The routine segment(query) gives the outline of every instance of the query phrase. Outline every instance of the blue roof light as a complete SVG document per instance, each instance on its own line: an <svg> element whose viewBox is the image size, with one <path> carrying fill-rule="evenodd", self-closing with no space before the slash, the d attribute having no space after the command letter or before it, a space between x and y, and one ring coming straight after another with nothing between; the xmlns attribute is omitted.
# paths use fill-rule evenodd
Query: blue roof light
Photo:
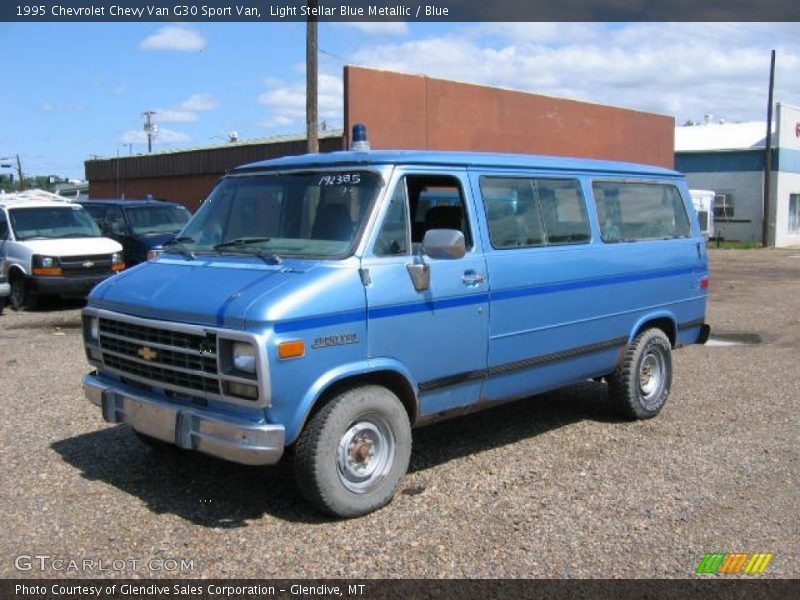
<svg viewBox="0 0 800 600"><path fill-rule="evenodd" d="M362 123L358 123L353 126L350 148L351 151L366 151L370 150L370 145L367 136L367 131L366 126Z"/></svg>

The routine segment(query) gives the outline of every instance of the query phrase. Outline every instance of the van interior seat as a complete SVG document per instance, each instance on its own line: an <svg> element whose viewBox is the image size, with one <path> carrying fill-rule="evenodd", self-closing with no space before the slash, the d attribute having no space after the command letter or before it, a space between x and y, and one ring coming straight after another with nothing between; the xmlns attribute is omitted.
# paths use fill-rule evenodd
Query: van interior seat
<svg viewBox="0 0 800 600"><path fill-rule="evenodd" d="M353 227L348 208L342 204L325 204L319 207L312 229L312 237L318 239L344 241L348 241L352 238Z"/></svg>
<svg viewBox="0 0 800 600"><path fill-rule="evenodd" d="M436 206L429 209L425 216L425 232L431 229L455 229L463 232L463 212L460 206Z"/></svg>

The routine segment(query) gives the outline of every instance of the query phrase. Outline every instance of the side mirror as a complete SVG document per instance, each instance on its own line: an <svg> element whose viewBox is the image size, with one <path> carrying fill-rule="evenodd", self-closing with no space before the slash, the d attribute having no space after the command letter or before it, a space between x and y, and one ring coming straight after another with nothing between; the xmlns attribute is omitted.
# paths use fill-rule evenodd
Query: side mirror
<svg viewBox="0 0 800 600"><path fill-rule="evenodd" d="M466 246L464 236L462 232L454 229L432 229L427 231L424 237L422 247L424 253L430 257L436 259L455 259L462 258L466 253Z"/></svg>

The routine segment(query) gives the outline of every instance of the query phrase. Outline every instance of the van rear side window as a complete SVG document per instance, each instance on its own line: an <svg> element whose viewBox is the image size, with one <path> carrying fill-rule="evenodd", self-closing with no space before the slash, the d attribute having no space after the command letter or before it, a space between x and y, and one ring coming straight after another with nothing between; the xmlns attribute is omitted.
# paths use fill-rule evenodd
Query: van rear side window
<svg viewBox="0 0 800 600"><path fill-rule="evenodd" d="M590 226L580 183L576 180L516 178L504 178L483 176L480 180L481 193L484 199L491 242L494 248L499 249L581 243L587 243L591 240Z"/></svg>
<svg viewBox="0 0 800 600"><path fill-rule="evenodd" d="M674 185L662 183L611 182L597 181L592 184L597 208L602 240L609 243L688 237L690 233L690 227L684 203L679 192Z"/></svg>

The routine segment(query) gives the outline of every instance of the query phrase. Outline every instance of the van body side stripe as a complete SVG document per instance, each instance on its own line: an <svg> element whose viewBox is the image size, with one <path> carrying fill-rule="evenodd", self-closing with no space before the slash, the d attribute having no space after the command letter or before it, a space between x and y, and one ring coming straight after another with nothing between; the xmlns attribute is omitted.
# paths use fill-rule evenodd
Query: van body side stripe
<svg viewBox="0 0 800 600"><path fill-rule="evenodd" d="M696 273L701 274L702 270L695 266L656 271L632 273L589 279L585 279L533 286L499 291L491 293L491 300L500 300L558 292L575 290L655 279L663 278Z"/></svg>
<svg viewBox="0 0 800 600"><path fill-rule="evenodd" d="M431 301L374 307L366 311L358 310L279 322L275 323L275 332L282 333L317 328L369 319L377 319L485 303L491 301L495 301L610 285L676 276L694 273L702 274L702 270L697 267L684 267L675 269L647 272L632 273L585 280L579 280L533 286L487 293L477 293Z"/></svg>

